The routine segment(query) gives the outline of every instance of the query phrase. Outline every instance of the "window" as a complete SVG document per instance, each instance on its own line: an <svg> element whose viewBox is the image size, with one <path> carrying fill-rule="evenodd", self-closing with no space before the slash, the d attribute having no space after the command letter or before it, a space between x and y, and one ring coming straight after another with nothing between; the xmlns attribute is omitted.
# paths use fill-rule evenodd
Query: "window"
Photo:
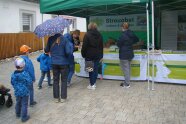
<svg viewBox="0 0 186 124"><path fill-rule="evenodd" d="M22 26L23 32L27 32L31 31L32 23L32 15L24 13L23 12L22 19Z"/></svg>
<svg viewBox="0 0 186 124"><path fill-rule="evenodd" d="M23 10L20 10L20 25L21 23L20 27L22 32L32 32L34 30L35 20L35 12Z"/></svg>

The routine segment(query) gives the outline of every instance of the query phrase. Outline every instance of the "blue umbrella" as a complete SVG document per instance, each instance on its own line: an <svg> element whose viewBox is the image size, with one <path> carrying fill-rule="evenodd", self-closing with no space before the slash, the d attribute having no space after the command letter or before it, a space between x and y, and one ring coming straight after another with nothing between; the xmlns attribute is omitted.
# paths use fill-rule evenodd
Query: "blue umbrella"
<svg viewBox="0 0 186 124"><path fill-rule="evenodd" d="M62 17L58 17L51 19L47 20L41 24L36 27L34 31L34 32L39 38L41 37L53 35L57 33L59 33L63 32L65 28L69 26L71 23L69 20L65 19Z"/></svg>

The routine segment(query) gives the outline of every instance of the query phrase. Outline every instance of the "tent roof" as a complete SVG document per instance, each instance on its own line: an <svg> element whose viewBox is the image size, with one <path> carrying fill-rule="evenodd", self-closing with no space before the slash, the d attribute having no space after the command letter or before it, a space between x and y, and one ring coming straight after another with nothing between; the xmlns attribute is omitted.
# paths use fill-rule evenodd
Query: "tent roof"
<svg viewBox="0 0 186 124"><path fill-rule="evenodd" d="M41 13L55 14L64 15L69 15L73 16L84 17L104 15L121 15L135 13L141 13L145 12L145 3L149 0L40 0L40 7Z"/></svg>
<svg viewBox="0 0 186 124"><path fill-rule="evenodd" d="M97 16L116 15L136 14L141 13L145 13L146 9L146 2L150 1L152 0L40 0L40 7L41 13L53 14L64 15L68 15L82 17ZM186 9L186 0L154 0L155 2L156 8L157 6L159 10L171 10L182 9Z"/></svg>
<svg viewBox="0 0 186 124"><path fill-rule="evenodd" d="M186 9L186 0L159 0L156 5L156 7L160 9L161 10L170 10L168 11L173 10L181 10Z"/></svg>

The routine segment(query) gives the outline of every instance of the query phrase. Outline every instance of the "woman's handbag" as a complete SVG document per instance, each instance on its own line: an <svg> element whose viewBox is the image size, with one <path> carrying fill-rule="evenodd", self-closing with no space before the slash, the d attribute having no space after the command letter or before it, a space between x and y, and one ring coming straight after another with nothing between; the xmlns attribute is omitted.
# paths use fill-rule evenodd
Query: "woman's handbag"
<svg viewBox="0 0 186 124"><path fill-rule="evenodd" d="M94 71L94 62L92 61L85 61L85 70L86 72L90 72Z"/></svg>

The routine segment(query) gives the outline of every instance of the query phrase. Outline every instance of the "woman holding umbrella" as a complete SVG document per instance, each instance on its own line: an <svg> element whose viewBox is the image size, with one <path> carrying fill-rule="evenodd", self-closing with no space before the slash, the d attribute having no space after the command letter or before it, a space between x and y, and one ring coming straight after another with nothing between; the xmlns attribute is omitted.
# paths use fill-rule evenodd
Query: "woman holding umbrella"
<svg viewBox="0 0 186 124"><path fill-rule="evenodd" d="M73 49L71 45L69 43L67 39L63 37L62 33L64 30L64 28L68 27L71 23L67 20L59 16L60 17L58 17L51 19L48 20L37 26L34 32L38 37L50 36L46 47L46 52L50 52L51 56L51 61L53 72L53 81L54 79L53 86L53 93L55 100L55 102L64 102L67 97L67 79L69 68L69 62L68 57L73 53ZM59 87L59 82L61 76L61 87ZM60 93L61 90L61 95Z"/></svg>
<svg viewBox="0 0 186 124"><path fill-rule="evenodd" d="M73 50L71 46L66 38L64 38L62 34L58 33L53 36L49 37L48 42L46 47L46 51L51 53L51 61L53 73L53 81L54 79L53 86L53 93L56 104L58 102L63 102L66 100L67 96L67 78L69 70L69 62L68 58L73 52ZM61 87L59 87L59 86L60 76L61 78ZM61 95L60 93L61 90Z"/></svg>

